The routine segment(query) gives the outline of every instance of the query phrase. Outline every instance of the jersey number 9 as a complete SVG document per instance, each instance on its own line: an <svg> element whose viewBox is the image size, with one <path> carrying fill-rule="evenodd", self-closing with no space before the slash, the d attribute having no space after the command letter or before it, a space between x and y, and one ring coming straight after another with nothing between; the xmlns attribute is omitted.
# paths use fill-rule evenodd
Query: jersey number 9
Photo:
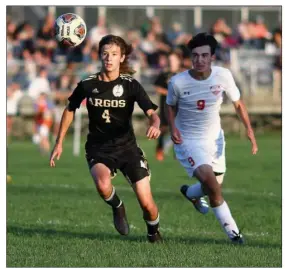
<svg viewBox="0 0 285 269"><path fill-rule="evenodd" d="M197 109L199 110L203 110L205 107L205 100L198 100L197 103Z"/></svg>

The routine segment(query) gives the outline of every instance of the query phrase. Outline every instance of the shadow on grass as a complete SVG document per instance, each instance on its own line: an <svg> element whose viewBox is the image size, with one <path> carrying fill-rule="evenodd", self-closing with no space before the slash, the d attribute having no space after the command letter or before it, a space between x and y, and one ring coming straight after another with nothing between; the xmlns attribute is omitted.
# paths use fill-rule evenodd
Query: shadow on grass
<svg viewBox="0 0 285 269"><path fill-rule="evenodd" d="M145 235L138 236L136 235L121 236L121 235L115 233L107 233L103 231L101 232L87 233L71 232L62 230L48 229L40 227L30 227L30 228L11 225L7 226L7 234L13 234L17 236L29 236L40 235L48 237L54 237L52 236L70 238L94 239L103 241L110 240L123 240L143 243L147 241ZM223 245L234 245L226 239L210 239L192 236L188 236L186 237L169 235L164 238L164 244L171 246L175 244L180 243L190 245L202 244ZM239 247L271 248L281 249L281 244L272 243L260 242L255 239L251 241L247 240L245 245L239 245Z"/></svg>
<svg viewBox="0 0 285 269"><path fill-rule="evenodd" d="M61 230L52 229L48 229L40 227L31 227L29 228L10 225L8 226L7 227L7 234L11 233L17 236L29 236L40 235L48 237L54 237L52 236L59 237L72 238L93 239L105 241L108 240L124 240L133 241L144 242L146 238L145 236L136 236L132 235L124 236L115 233L109 233L102 231L103 232L85 233L74 232Z"/></svg>

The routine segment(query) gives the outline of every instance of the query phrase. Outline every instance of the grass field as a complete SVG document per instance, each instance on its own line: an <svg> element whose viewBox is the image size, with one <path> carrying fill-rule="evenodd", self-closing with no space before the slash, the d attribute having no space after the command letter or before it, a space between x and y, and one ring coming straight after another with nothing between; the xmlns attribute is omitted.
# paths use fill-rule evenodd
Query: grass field
<svg viewBox="0 0 285 269"><path fill-rule="evenodd" d="M251 155L249 142L232 137L227 137L227 165L228 169L224 185L224 195L238 224L242 228L246 241L245 245L239 246L230 244L211 211L207 216L200 215L180 193L179 189L182 184L196 182L188 179L186 173L170 155L162 164L154 159L154 141L141 140L140 144L146 152L152 171L152 187L155 199L160 209L161 225L161 232L165 240L163 244L152 245L146 241L146 230L136 198L130 187L120 174L113 181L119 195L125 203L131 230L130 236L124 237L120 236L113 227L111 210L98 196L87 168L83 150L80 157L72 157L71 141L66 141L63 155L56 168L52 169L48 167L48 158L40 156L35 146L27 142L13 142L8 147L8 172L12 177L12 182L7 185L7 267L14 267L281 267L281 134L258 136L260 153L256 156Z"/></svg>

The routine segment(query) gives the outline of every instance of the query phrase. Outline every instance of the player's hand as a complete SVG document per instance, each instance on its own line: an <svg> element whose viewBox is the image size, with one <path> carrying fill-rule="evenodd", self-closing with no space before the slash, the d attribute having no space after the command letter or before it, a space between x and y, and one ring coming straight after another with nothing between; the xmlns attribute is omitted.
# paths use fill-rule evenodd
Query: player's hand
<svg viewBox="0 0 285 269"><path fill-rule="evenodd" d="M182 138L180 132L177 128L174 128L171 132L171 138L175 145L176 144L181 144L182 142Z"/></svg>
<svg viewBox="0 0 285 269"><path fill-rule="evenodd" d="M160 135L161 132L159 128L155 126L150 126L147 131L146 136L147 134L148 139L157 139Z"/></svg>
<svg viewBox="0 0 285 269"><path fill-rule="evenodd" d="M253 130L251 128L247 130L247 134L248 138L250 141L252 145L252 154L254 155L258 152L258 148L256 140L254 134Z"/></svg>
<svg viewBox="0 0 285 269"><path fill-rule="evenodd" d="M55 145L51 153L50 160L50 167L55 167L55 162L54 160L57 156L57 160L59 160L62 153L62 144L55 144Z"/></svg>

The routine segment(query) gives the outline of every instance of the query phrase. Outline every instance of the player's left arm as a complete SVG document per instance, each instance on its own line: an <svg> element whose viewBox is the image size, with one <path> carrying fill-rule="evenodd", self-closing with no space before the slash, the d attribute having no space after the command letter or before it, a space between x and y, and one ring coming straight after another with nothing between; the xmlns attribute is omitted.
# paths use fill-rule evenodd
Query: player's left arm
<svg viewBox="0 0 285 269"><path fill-rule="evenodd" d="M232 102L235 108L237 114L243 123L247 131L247 135L252 145L252 154L256 154L258 150L258 148L254 133L246 107L242 100L240 98L240 92L236 85L233 77L230 71L229 70L224 73L226 81L226 93Z"/></svg>
<svg viewBox="0 0 285 269"><path fill-rule="evenodd" d="M242 121L247 131L247 135L252 145L252 153L255 154L257 153L258 149L258 148L254 133L246 107L242 100L237 100L239 101L234 101L233 104L235 108L237 114Z"/></svg>
<svg viewBox="0 0 285 269"><path fill-rule="evenodd" d="M156 139L159 137L160 133L160 119L156 113L155 110L159 107L153 103L144 89L135 79L133 82L135 86L134 88L135 94L135 99L141 109L143 110L145 114L149 119L149 127L146 133L148 139Z"/></svg>
<svg viewBox="0 0 285 269"><path fill-rule="evenodd" d="M149 123L149 127L146 134L149 139L157 139L159 136L161 132L160 129L160 119L159 117L153 109L150 109L146 111L146 115L147 115L150 121Z"/></svg>

